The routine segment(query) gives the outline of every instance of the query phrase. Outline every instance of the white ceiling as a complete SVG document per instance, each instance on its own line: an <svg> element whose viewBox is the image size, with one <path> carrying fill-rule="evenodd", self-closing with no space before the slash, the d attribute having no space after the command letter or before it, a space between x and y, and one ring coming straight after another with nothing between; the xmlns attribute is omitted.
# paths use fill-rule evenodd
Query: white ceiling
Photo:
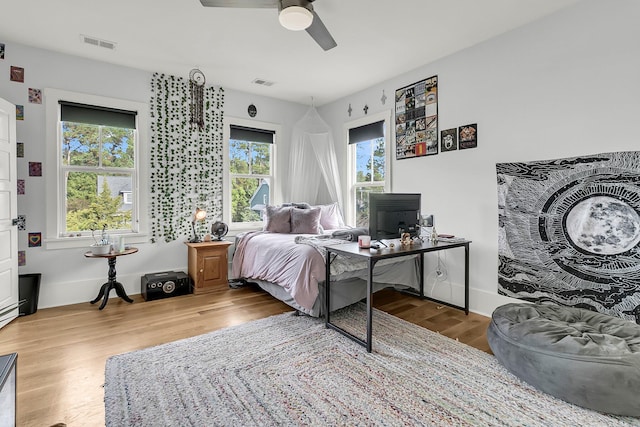
<svg viewBox="0 0 640 427"><path fill-rule="evenodd" d="M13 42L150 71L188 77L189 71L196 67L204 72L208 84L305 104L313 98L316 106L330 102L550 14L580 0L315 0L314 8L339 45L334 49L324 52L305 31L293 32L279 26L276 9L244 9L204 8L198 0L17 0L4 2L1 9L0 44ZM118 43L114 51L82 43L80 34ZM251 82L258 77L275 83L270 87L259 86Z"/></svg>

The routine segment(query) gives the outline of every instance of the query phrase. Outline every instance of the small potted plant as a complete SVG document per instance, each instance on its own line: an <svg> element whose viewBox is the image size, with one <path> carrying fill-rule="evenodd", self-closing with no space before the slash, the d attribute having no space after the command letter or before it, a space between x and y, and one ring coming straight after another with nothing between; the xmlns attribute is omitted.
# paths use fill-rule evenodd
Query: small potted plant
<svg viewBox="0 0 640 427"><path fill-rule="evenodd" d="M108 239L108 234L107 236L106 229L107 225L105 224L103 227L100 240L97 240L95 236L95 231L96 230L92 229L92 236L95 243L90 246L91 250L94 255L105 255L111 253L111 245Z"/></svg>

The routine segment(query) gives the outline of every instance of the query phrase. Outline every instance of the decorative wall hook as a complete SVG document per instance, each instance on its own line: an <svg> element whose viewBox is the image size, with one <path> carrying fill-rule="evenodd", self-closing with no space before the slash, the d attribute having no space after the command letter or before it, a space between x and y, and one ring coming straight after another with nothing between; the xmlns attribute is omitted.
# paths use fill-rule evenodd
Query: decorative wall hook
<svg viewBox="0 0 640 427"><path fill-rule="evenodd" d="M191 112L190 122L191 126L197 126L199 131L204 130L204 88L206 79L202 71L197 68L193 68L189 74L189 85L191 98L190 105L190 114Z"/></svg>
<svg viewBox="0 0 640 427"><path fill-rule="evenodd" d="M384 105L386 101L387 97L384 90L382 92L381 103Z"/></svg>
<svg viewBox="0 0 640 427"><path fill-rule="evenodd" d="M351 105L350 103L347 111L350 118L351 117L352 111L353 111Z"/></svg>
<svg viewBox="0 0 640 427"><path fill-rule="evenodd" d="M366 115L367 115L369 107L367 107L369 106L365 104L364 108L363 109L363 110L365 114Z"/></svg>

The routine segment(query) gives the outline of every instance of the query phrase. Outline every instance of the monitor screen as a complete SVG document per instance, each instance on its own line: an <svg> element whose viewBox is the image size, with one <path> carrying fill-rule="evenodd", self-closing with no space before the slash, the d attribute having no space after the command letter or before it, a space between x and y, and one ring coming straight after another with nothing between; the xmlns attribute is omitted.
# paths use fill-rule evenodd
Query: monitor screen
<svg viewBox="0 0 640 427"><path fill-rule="evenodd" d="M421 194L407 193L369 193L369 232L373 240L391 239L400 238L401 232L408 232L419 233L419 225L421 201Z"/></svg>

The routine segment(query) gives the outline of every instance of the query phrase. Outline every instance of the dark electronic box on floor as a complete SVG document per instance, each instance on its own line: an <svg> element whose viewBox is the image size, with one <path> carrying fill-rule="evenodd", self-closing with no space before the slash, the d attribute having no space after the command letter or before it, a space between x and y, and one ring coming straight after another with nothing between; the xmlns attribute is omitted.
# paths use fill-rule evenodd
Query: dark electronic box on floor
<svg viewBox="0 0 640 427"><path fill-rule="evenodd" d="M190 279L186 273L179 271L166 271L168 272L148 273L141 277L141 293L145 301L149 301L187 294L191 292Z"/></svg>

